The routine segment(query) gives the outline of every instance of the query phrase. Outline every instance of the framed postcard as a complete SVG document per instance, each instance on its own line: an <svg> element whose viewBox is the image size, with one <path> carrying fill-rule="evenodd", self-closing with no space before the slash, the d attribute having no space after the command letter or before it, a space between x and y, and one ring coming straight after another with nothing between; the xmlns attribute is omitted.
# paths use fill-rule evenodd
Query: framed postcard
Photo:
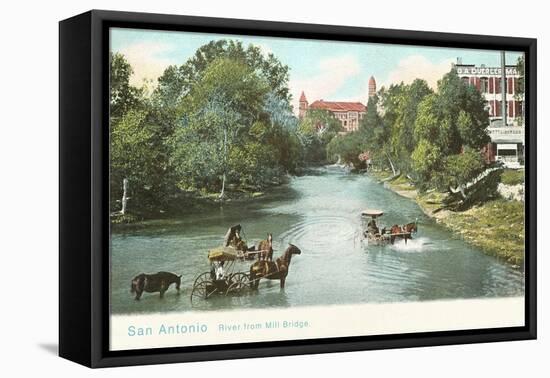
<svg viewBox="0 0 550 378"><path fill-rule="evenodd" d="M103 11L92 11L60 22L60 356L94 367L527 339L536 338L536 39L424 32Z"/></svg>

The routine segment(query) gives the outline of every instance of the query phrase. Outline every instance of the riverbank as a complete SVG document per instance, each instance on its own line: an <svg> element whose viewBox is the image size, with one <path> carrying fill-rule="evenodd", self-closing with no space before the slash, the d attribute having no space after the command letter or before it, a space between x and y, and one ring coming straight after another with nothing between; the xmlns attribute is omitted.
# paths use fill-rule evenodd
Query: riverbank
<svg viewBox="0 0 550 378"><path fill-rule="evenodd" d="M445 194L434 191L423 194L420 194L409 180L402 176L392 180L388 180L391 176L391 172L383 171L375 171L368 174L381 182L386 187L399 195L416 201L424 213L460 236L466 241L478 247L488 254L494 256L515 266L522 267L524 260L525 230L524 217L524 203L520 201L501 199L493 200L461 212L452 211L440 208Z"/></svg>
<svg viewBox="0 0 550 378"><path fill-rule="evenodd" d="M215 206L232 203L244 203L262 198L273 192L273 188L281 187L290 181L290 176L287 175L271 179L264 188L239 186L232 184L228 184L224 191L222 198L219 191L214 192L202 189L196 190L181 191L171 197L167 204L162 208L155 209L155 211L134 213L131 208L130 202L130 211L125 214L118 212L112 212L110 217L112 225L121 225L137 223L149 220L168 218L188 213L190 211L196 211L206 207Z"/></svg>

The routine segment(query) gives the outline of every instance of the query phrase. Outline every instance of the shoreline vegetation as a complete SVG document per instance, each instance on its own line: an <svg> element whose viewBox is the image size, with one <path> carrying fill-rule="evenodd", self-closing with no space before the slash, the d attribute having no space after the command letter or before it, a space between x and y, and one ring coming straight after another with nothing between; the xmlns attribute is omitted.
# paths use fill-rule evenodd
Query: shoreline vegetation
<svg viewBox="0 0 550 378"><path fill-rule="evenodd" d="M487 254L511 264L517 268L522 268L524 261L525 231L524 224L524 203L520 201L496 198L463 211L455 211L443 208L443 200L447 194L435 191L422 193L406 178L402 176L392 178L393 174L390 170L369 171L368 174L388 189L399 195L415 201L426 215L447 228L467 242L479 248ZM521 175L521 182L523 182L522 173L517 171L505 171L501 181L510 185L513 180L513 185L518 184Z"/></svg>

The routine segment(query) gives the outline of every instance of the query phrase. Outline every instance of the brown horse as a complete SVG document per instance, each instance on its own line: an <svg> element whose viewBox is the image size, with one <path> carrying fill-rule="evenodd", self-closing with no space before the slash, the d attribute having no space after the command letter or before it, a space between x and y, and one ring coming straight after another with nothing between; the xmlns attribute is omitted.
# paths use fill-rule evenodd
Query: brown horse
<svg viewBox="0 0 550 378"><path fill-rule="evenodd" d="M143 292L153 293L154 292L160 292L160 298L163 298L164 294L173 283L176 283L176 288L179 294L181 282L181 275L177 275L169 272L159 272L155 274L146 274L142 273L133 278L131 282L131 293L135 295L135 300L139 300L141 297Z"/></svg>
<svg viewBox="0 0 550 378"><path fill-rule="evenodd" d="M280 280L280 286L282 290L285 285L285 281L288 274L289 268L291 261L292 255L297 255L301 254L301 250L297 247L289 243L289 246L281 256L274 261L260 260L251 265L250 270L250 278L251 288L257 289L261 278L273 280Z"/></svg>
<svg viewBox="0 0 550 378"><path fill-rule="evenodd" d="M415 221L402 226L402 227L398 225L393 225L391 228L391 233L390 240L391 244L394 244L396 238L401 238L405 240L405 244L407 244L407 240L410 239L412 240L412 234L417 232L417 221ZM395 234L400 234L398 235L393 235Z"/></svg>
<svg viewBox="0 0 550 378"><path fill-rule="evenodd" d="M258 258L261 260L267 260L272 261L273 255L273 247L272 234L268 232L267 236L267 240L263 240L258 243Z"/></svg>

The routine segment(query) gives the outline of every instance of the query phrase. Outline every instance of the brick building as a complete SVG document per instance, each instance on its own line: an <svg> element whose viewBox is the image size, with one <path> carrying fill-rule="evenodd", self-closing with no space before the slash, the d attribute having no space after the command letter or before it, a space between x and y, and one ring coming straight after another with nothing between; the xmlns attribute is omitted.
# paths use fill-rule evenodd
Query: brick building
<svg viewBox="0 0 550 378"><path fill-rule="evenodd" d="M502 79L502 72L501 67L487 67L483 65L479 66L471 65L455 64L458 76L468 84L474 86L483 94L486 99L491 122L498 121L502 121L502 105L503 97L501 85ZM517 125L523 113L523 98L517 97L517 92L520 76L516 66L506 66L506 92L507 120L507 125Z"/></svg>
<svg viewBox="0 0 550 378"><path fill-rule="evenodd" d="M505 66L505 73L506 86L502 87L502 67L491 67L460 64L455 65L458 76L468 84L478 89L487 102L487 109L489 113L490 124L487 126L491 141L484 150L487 161L501 161L509 167L521 167L524 154L524 125L523 121L524 105L524 96L518 94L520 82L520 74L516 66ZM502 106L504 100L506 105L506 121L503 120Z"/></svg>
<svg viewBox="0 0 550 378"><path fill-rule="evenodd" d="M345 132L350 132L358 129L360 120L365 116L367 109L366 105L360 102L351 102L333 101L317 100L310 104L308 102L305 93L302 91L299 101L299 118L301 119L306 115L307 111L313 109L326 110L332 113L335 118L340 121ZM369 97L376 93L376 80L371 76L369 83Z"/></svg>

